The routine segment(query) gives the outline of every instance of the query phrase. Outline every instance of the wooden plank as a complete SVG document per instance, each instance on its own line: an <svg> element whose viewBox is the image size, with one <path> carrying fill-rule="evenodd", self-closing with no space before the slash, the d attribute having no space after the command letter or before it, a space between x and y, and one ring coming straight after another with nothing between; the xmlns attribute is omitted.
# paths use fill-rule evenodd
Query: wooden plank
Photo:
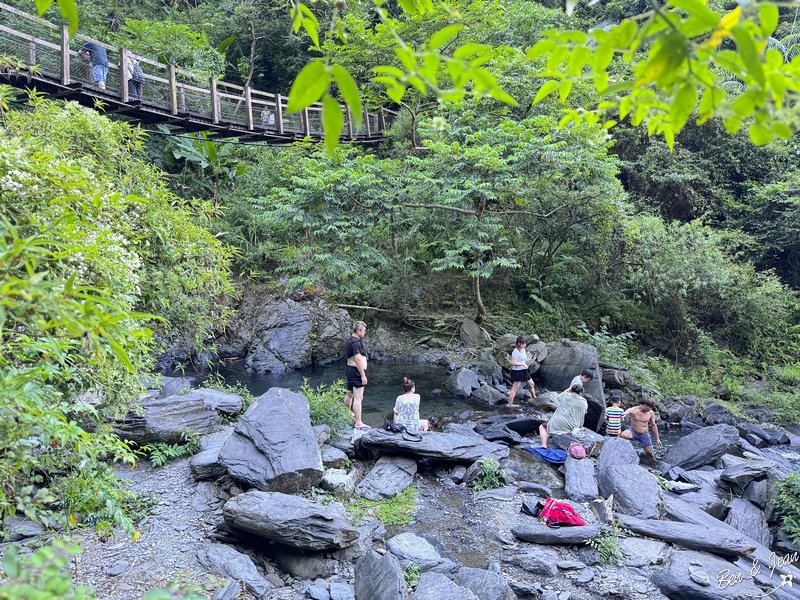
<svg viewBox="0 0 800 600"><path fill-rule="evenodd" d="M169 95L169 101L170 113L173 115L177 115L178 111L177 90L177 84L176 80L175 67L173 64L169 64L168 67Z"/></svg>
<svg viewBox="0 0 800 600"><path fill-rule="evenodd" d="M67 86L70 82L70 64L69 60L70 56L69 49L69 38L68 27L62 24L60 33L61 37L60 55L61 53L61 83Z"/></svg>
<svg viewBox="0 0 800 600"><path fill-rule="evenodd" d="M210 85L211 107L211 114L213 124L219 123L220 117L220 111L219 100L217 92L216 79L212 77L209 80Z"/></svg>
<svg viewBox="0 0 800 600"><path fill-rule="evenodd" d="M348 134L347 139L353 139L353 120L351 111L349 105L345 105L346 116L347 120L347 130Z"/></svg>
<svg viewBox="0 0 800 600"><path fill-rule="evenodd" d="M123 106L110 110L104 111L104 114L108 114L129 112L141 108L142 104L141 100L133 100Z"/></svg>
<svg viewBox="0 0 800 600"><path fill-rule="evenodd" d="M364 115L363 117L365 125L366 131L366 135L367 137L371 137L371 133L369 117L369 113L365 110L364 111Z"/></svg>
<svg viewBox="0 0 800 600"><path fill-rule="evenodd" d="M383 107L380 108L379 117L379 127L381 132L386 131L386 125L385 120L384 111Z"/></svg>
<svg viewBox="0 0 800 600"><path fill-rule="evenodd" d="M57 31L59 30L59 27L45 20L30 14L17 9L4 3L0 3L0 9L7 11L44 26Z"/></svg>
<svg viewBox="0 0 800 600"><path fill-rule="evenodd" d="M301 126L305 136L310 136L311 132L310 133L309 111L308 107L302 111L302 121Z"/></svg>
<svg viewBox="0 0 800 600"><path fill-rule="evenodd" d="M128 70L127 66L128 58L128 51L124 48L120 48L120 89L121 99L123 103L127 103L129 99Z"/></svg>
<svg viewBox="0 0 800 600"><path fill-rule="evenodd" d="M283 115L282 98L281 94L276 94L276 125L277 133L282 135L284 133L283 120Z"/></svg>

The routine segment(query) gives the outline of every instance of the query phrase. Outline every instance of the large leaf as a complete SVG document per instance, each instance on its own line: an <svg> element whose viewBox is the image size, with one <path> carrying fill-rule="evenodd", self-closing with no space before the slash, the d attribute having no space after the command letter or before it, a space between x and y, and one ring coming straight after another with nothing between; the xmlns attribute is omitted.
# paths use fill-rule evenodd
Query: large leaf
<svg viewBox="0 0 800 600"><path fill-rule="evenodd" d="M291 89L287 106L287 113L297 112L306 108L320 99L327 90L331 79L322 63L315 62L307 64L294 81Z"/></svg>
<svg viewBox="0 0 800 600"><path fill-rule="evenodd" d="M329 156L332 155L339 141L343 127L344 122L341 108L338 102L326 93L322 101L323 105L322 116L324 131L326 149Z"/></svg>
<svg viewBox="0 0 800 600"><path fill-rule="evenodd" d="M560 87L560 82L550 80L544 83L537 93L532 104L535 105L539 102L545 97Z"/></svg>
<svg viewBox="0 0 800 600"><path fill-rule="evenodd" d="M69 21L68 31L70 36L74 35L77 30L79 21L76 4L75 0L58 0L59 8L62 16ZM52 2L52 0L36 0L37 8L38 10L40 2L47 5L48 9ZM43 14L44 10L40 10L39 15Z"/></svg>
<svg viewBox="0 0 800 600"><path fill-rule="evenodd" d="M356 125L360 125L362 121L362 105L359 91L356 82L347 70L340 65L336 64L331 67L331 72L339 88L341 95L350 109L351 113Z"/></svg>

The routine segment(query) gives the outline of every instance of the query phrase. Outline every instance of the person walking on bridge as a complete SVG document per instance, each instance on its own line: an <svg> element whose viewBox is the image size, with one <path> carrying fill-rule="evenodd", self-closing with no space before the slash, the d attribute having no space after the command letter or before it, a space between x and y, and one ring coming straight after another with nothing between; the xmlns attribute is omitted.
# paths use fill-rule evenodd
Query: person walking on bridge
<svg viewBox="0 0 800 600"><path fill-rule="evenodd" d="M106 81L108 70L108 60L105 48L91 42L87 42L78 52L78 57L90 60L94 81L100 90L106 90Z"/></svg>

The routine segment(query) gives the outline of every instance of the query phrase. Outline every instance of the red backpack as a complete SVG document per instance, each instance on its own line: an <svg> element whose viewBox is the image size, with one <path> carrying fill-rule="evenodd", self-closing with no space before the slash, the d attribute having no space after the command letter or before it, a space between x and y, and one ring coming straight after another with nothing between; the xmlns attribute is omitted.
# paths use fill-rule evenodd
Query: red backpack
<svg viewBox="0 0 800 600"><path fill-rule="evenodd" d="M561 502L549 497L545 502L544 507L540 513L540 517L548 527L558 527L564 525L575 525L582 526L586 524L571 505L565 502Z"/></svg>

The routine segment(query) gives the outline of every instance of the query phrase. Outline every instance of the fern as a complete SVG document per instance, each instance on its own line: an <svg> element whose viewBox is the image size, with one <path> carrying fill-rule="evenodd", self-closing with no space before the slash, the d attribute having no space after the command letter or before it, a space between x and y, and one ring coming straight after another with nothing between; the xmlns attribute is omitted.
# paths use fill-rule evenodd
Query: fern
<svg viewBox="0 0 800 600"><path fill-rule="evenodd" d="M173 444L161 443L157 443L148 447L150 451L149 459L154 467L161 467L170 462L182 458L191 456L197 453L201 446L201 438L200 434L183 429L181 432L181 442Z"/></svg>
<svg viewBox="0 0 800 600"><path fill-rule="evenodd" d="M778 495L774 502L776 510L781 519L781 528L788 534L792 541L796 544L800 543L800 474L796 473L791 473L784 480L776 483L776 487L778 491Z"/></svg>

